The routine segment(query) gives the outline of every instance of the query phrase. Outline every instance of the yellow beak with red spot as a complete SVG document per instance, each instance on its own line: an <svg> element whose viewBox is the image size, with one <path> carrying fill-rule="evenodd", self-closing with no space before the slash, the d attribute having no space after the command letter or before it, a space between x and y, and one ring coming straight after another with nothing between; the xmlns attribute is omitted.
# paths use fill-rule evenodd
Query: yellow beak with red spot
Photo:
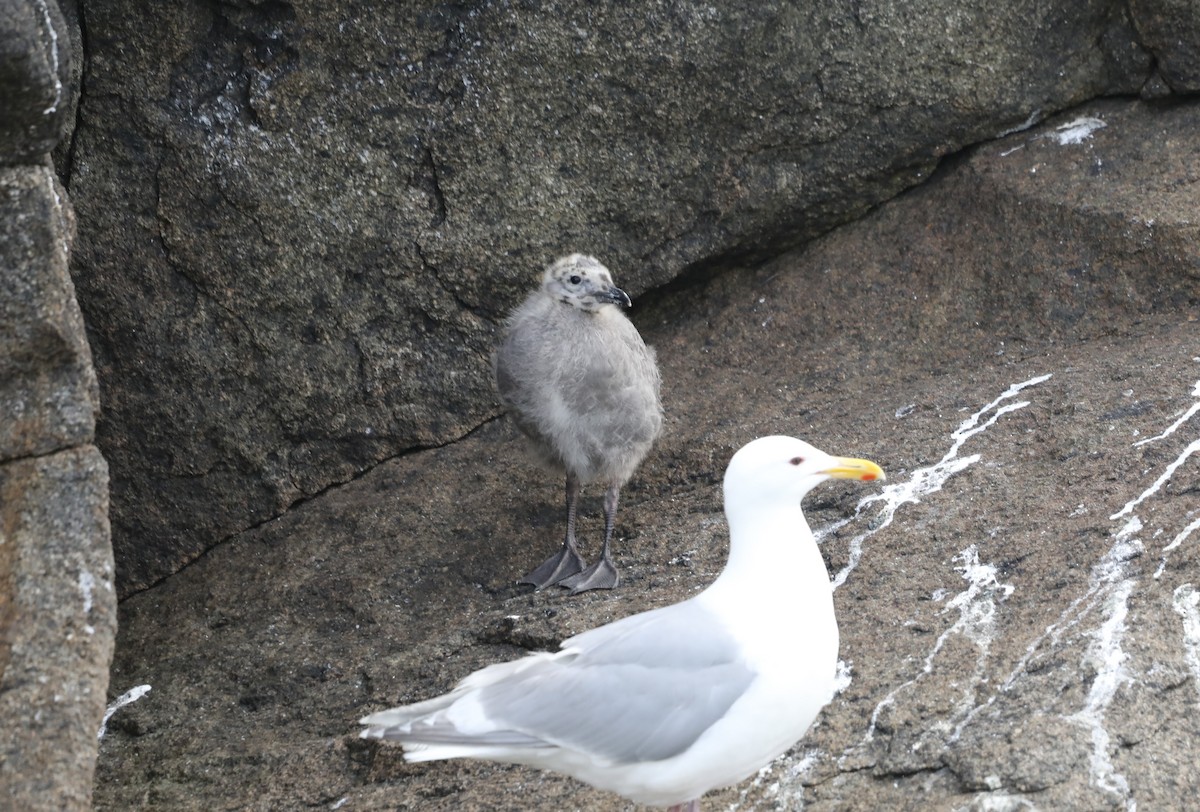
<svg viewBox="0 0 1200 812"><path fill-rule="evenodd" d="M833 478L858 480L865 481L886 480L886 475L880 466L871 461L863 459L843 457L835 457L833 466L827 468L822 472Z"/></svg>

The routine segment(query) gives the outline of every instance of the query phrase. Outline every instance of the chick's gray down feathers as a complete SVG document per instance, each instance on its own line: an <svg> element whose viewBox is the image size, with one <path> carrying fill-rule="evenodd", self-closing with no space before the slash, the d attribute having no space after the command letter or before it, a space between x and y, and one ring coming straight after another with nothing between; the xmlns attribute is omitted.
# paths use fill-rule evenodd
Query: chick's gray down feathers
<svg viewBox="0 0 1200 812"><path fill-rule="evenodd" d="M654 354L619 308L630 300L613 282L609 270L592 257L576 254L557 260L546 270L541 285L511 314L495 357L495 378L502 402L544 463L567 474L568 533L558 562L527 581L540 588L556 582L577 589L616 586L617 577L606 550L620 487L628 481L661 431L660 378ZM598 481L605 485L606 541L602 564L592 578L571 580L582 568L582 560L574 550L574 504L580 485Z"/></svg>

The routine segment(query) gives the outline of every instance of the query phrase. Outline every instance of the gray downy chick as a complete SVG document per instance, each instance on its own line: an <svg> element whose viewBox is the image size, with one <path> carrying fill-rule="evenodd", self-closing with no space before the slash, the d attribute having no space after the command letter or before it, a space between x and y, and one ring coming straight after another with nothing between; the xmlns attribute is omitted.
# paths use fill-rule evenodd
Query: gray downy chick
<svg viewBox="0 0 1200 812"><path fill-rule="evenodd" d="M511 314L493 362L498 391L504 405L545 463L566 473L567 527L562 548L521 580L540 589L555 583L576 592L617 586L619 579L609 551L621 486L628 481L661 431L660 377L653 352L619 308L632 304L626 293L614 285L609 270L592 256L573 254L550 264L539 287ZM576 504L581 485L597 481L607 486L604 497L605 531L601 558L589 567L577 550L575 535Z"/></svg>

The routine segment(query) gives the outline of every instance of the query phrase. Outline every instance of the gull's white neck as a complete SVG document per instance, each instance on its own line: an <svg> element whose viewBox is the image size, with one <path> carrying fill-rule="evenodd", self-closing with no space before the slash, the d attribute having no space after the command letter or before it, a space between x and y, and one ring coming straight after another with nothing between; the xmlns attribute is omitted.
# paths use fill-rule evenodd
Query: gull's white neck
<svg viewBox="0 0 1200 812"><path fill-rule="evenodd" d="M815 614L821 619L832 616L832 591L827 570L800 506L796 504L750 504L744 509L726 509L730 530L730 554L725 570L703 595L705 601L721 611L742 615L777 612Z"/></svg>

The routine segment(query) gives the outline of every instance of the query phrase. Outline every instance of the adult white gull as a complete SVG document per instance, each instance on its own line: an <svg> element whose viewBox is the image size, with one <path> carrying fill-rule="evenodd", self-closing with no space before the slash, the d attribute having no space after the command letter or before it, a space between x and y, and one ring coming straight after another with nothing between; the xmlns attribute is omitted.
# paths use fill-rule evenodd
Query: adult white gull
<svg viewBox="0 0 1200 812"><path fill-rule="evenodd" d="M866 460L829 456L797 438L774 436L752 441L733 456L724 478L725 509L730 531L730 554L725 570L705 591L683 602L625 618L564 640L558 653L535 653L518 660L489 666L466 677L449 693L427 701L375 713L362 719L363 737L400 741L410 762L465 757L517 763L560 772L642 804L696 812L704 792L742 781L799 741L833 693L838 650L838 633L828 572L800 507L803 495L829 477L867 481L885 478L880 466Z"/></svg>

